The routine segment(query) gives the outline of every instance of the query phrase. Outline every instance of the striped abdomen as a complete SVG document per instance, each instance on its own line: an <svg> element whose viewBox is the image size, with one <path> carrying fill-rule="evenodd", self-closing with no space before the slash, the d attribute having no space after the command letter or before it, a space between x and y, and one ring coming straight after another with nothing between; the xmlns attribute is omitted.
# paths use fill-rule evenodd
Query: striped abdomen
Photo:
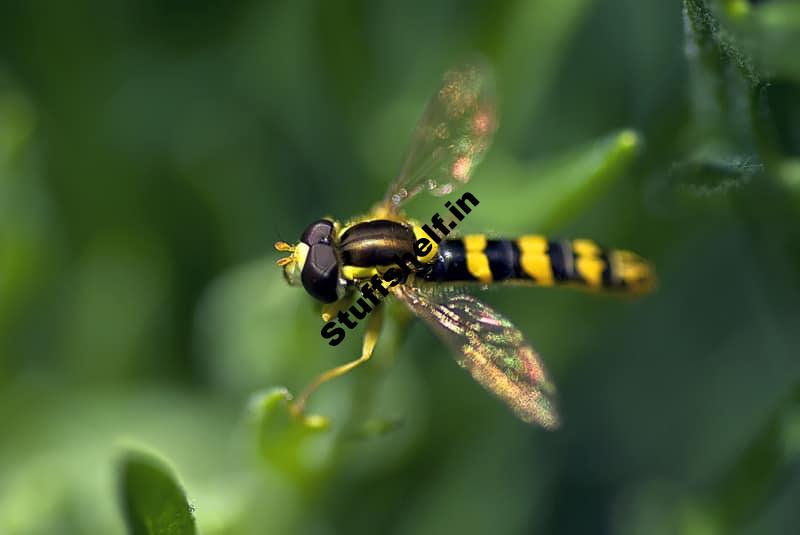
<svg viewBox="0 0 800 535"><path fill-rule="evenodd" d="M529 235L515 240L487 239L485 235L469 235L461 239L445 240L440 243L437 258L420 276L429 282L475 282L482 283L509 282L528 283L545 286L564 284L585 287L591 289L604 289L635 293L642 293L651 289L655 282L654 274L648 263L635 254L627 251L602 249L593 242L585 239L569 240L548 240L545 236Z"/></svg>

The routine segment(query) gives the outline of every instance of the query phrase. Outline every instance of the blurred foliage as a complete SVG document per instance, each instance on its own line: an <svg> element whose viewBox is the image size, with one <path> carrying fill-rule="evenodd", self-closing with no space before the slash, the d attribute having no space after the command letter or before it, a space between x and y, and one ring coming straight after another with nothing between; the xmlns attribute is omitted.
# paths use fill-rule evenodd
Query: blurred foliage
<svg viewBox="0 0 800 535"><path fill-rule="evenodd" d="M11 2L0 4L0 460L0 534L166 532L180 525L206 533L546 533L787 533L800 522L800 330L800 46L800 6L791 0L649 0L465 2L150 2ZM495 65L501 108L499 136L469 188L481 201L461 230L504 235L540 231L630 248L655 261L661 281L659 292L635 302L557 290L506 288L482 296L518 324L541 353L559 386L564 428L553 434L523 425L456 367L433 335L395 307L371 363L318 391L309 409L331 419L328 429L310 429L287 417L286 400L319 372L359 354L358 335L331 349L319 336L319 308L301 291L287 286L274 264L273 241L295 239L307 223L324 215L346 218L368 210L393 178L424 102L445 69L478 50ZM412 215L426 219L442 201L426 199L412 205ZM158 452L158 457L126 449L132 440Z"/></svg>
<svg viewBox="0 0 800 535"><path fill-rule="evenodd" d="M122 506L130 533L138 534L149 534L190 535L196 533L191 506L187 503L186 495L160 460L151 455L140 452L128 452L121 461L119 478L121 483Z"/></svg>

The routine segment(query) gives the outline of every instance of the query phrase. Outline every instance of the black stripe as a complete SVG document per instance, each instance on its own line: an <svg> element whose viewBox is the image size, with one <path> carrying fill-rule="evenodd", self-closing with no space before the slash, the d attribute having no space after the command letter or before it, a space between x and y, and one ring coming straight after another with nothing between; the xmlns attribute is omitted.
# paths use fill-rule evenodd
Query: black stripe
<svg viewBox="0 0 800 535"><path fill-rule="evenodd" d="M513 271L512 278L517 279L523 279L532 280L532 277L527 273L523 270L521 263L521 258L522 254L519 248L518 242L515 240L508 241L510 242L513 254L513 265L512 267Z"/></svg>
<svg viewBox="0 0 800 535"><path fill-rule="evenodd" d="M548 252L553 272L554 280L562 282L571 281L577 278L574 267L574 258L571 247L566 243L555 241L548 241Z"/></svg>
<svg viewBox="0 0 800 535"><path fill-rule="evenodd" d="M601 250L600 257L603 261L605 263L605 267L602 274L602 285L607 288L613 288L619 286L615 283L615 279L612 266L610 261L609 256L606 250Z"/></svg>
<svg viewBox="0 0 800 535"><path fill-rule="evenodd" d="M484 252L488 260L493 279L496 281L502 281L513 278L518 277L519 263L519 250L515 242L507 240L488 240Z"/></svg>
<svg viewBox="0 0 800 535"><path fill-rule="evenodd" d="M466 256L466 252L464 244L462 240L444 240L439 244L439 248L436 259L430 266L430 267L419 274L423 279L434 282L444 282L473 281L478 280L470 274L467 268Z"/></svg>

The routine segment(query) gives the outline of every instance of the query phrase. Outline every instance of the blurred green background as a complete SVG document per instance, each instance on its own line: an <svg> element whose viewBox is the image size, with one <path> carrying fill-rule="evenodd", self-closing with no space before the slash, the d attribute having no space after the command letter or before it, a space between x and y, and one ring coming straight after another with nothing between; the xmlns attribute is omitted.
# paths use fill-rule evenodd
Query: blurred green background
<svg viewBox="0 0 800 535"><path fill-rule="evenodd" d="M125 532L182 533L192 530L179 480L203 534L236 533L697 533L788 533L800 522L800 29L800 5L792 1L616 0L391 2L138 1L12 2L0 7L0 534ZM274 240L296 240L306 224L324 215L346 218L369 209L394 177L425 101L446 69L477 52L489 59L496 71L502 121L494 146L468 187L482 202L460 230L511 236L526 231L589 239L638 251L657 265L659 292L635 301L547 289L498 289L481 296L516 322L542 355L559 388L564 427L553 433L525 425L463 373L425 325L389 323L373 362L318 391L309 409L332 418L331 429L314 433L288 421L277 386L295 392L317 373L358 354L358 335L333 349L319 336L319 310L301 290L287 287L275 263ZM410 214L426 220L442 201L415 202Z"/></svg>

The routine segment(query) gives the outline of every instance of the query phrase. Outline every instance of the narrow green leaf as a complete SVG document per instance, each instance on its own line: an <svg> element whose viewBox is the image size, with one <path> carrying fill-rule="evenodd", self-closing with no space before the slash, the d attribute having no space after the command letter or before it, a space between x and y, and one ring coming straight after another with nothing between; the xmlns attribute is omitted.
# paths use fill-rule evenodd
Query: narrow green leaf
<svg viewBox="0 0 800 535"><path fill-rule="evenodd" d="M707 68L719 72L726 67L727 62L733 62L742 76L753 86L760 85L762 76L757 72L752 60L735 39L720 23L714 13L704 0L684 0L684 11L687 18L687 36L690 40L689 47L689 56L691 61L697 55ZM691 45L695 45L698 49L692 50Z"/></svg>
<svg viewBox="0 0 800 535"><path fill-rule="evenodd" d="M120 464L119 480L121 500L124 515L130 533L136 535L180 535L197 533L192 506L189 504L185 493L170 470L163 461L150 454L138 451L132 451L125 454Z"/></svg>
<svg viewBox="0 0 800 535"><path fill-rule="evenodd" d="M515 160L496 161L495 165L480 172L495 177L496 188L480 189L480 199L487 207L496 206L502 207L502 213L515 215L503 221L503 232L529 232L533 230L544 232L557 228L582 211L628 171L641 143L639 135L633 130L623 130L546 160L522 165ZM497 211L476 209L468 222L478 228L497 228Z"/></svg>

